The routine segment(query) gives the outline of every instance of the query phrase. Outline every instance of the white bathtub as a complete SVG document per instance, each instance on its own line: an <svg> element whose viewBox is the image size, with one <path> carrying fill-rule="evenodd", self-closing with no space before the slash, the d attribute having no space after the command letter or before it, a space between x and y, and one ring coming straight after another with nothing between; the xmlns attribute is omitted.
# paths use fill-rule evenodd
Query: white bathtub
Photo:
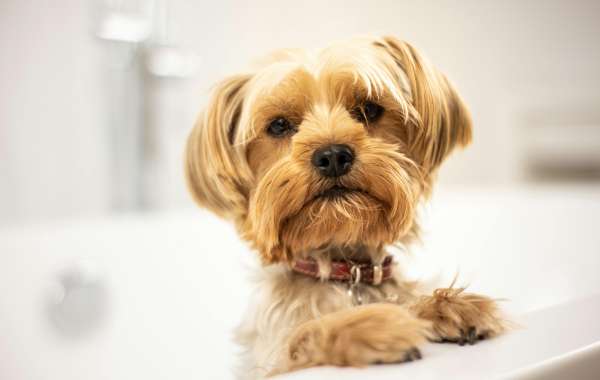
<svg viewBox="0 0 600 380"><path fill-rule="evenodd" d="M231 330L241 318L249 292L244 266L254 265L252 256L227 224L199 210L184 213L131 215L112 218L0 229L0 379L20 380L29 379L221 379L231 377L237 349L231 342ZM546 187L497 190L441 189L423 213L423 246L415 248L412 256L400 258L410 276L429 279L435 276L447 283L458 270L460 284L470 284L471 290L506 299L505 308L522 324L521 328L501 338L466 347L426 344L423 360L407 364L371 367L364 369L315 368L291 374L289 378L372 378L487 378L491 377L544 378L576 373L581 377L600 370L600 274L600 186L550 188ZM58 329L48 306L62 302L56 283L66 269L103 289L96 305L92 305L92 324L75 337Z"/></svg>

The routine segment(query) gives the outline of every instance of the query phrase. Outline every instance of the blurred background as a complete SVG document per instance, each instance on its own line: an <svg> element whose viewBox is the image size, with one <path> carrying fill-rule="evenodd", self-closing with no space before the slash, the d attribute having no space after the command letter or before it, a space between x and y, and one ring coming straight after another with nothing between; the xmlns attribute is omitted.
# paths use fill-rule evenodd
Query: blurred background
<svg viewBox="0 0 600 380"><path fill-rule="evenodd" d="M9 224L108 214L128 210L172 209L191 206L182 181L182 150L186 136L211 86L224 76L245 68L248 62L278 47L314 48L359 34L392 34L411 42L455 82L474 115L475 143L463 153L454 155L441 173L442 183L481 186L503 186L524 183L590 182L600 180L600 24L597 20L600 4L596 1L463 1L459 2L379 1L369 4L356 1L298 2L284 6L274 1L208 3L201 1L167 0L65 0L57 1L3 0L0 4L0 84L0 223Z"/></svg>
<svg viewBox="0 0 600 380"><path fill-rule="evenodd" d="M455 273L474 290L511 300L506 307L521 314L599 292L600 240L597 234L600 200L600 1L589 0L340 1L309 1L65 0L0 0L0 359L0 379L99 379L230 378L238 350L231 342L231 330L242 317L250 290L244 270L253 257L228 224L196 208L185 190L182 167L184 142L211 88L220 78L244 69L249 62L279 47L317 48L355 35L391 34L411 42L455 83L471 110L474 123L474 142L467 150L454 154L442 168L432 204L422 212L424 243L404 267L415 277L443 273L449 282Z"/></svg>

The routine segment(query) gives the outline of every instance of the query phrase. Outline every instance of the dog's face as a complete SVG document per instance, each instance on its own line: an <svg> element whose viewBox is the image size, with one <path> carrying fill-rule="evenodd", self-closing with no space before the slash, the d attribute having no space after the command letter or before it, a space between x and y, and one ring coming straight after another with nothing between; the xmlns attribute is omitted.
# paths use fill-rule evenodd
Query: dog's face
<svg viewBox="0 0 600 380"><path fill-rule="evenodd" d="M445 77L423 59L409 44L391 38L357 40L328 48L313 56L290 51L278 52L254 72L228 78L218 85L210 103L190 135L188 142L186 172L189 186L197 202L220 215L234 220L243 237L251 242L266 263L291 260L295 257L328 247L377 247L409 239L415 232L415 209L420 199L427 195L436 169L454 146L468 143L471 136L470 117L462 101Z"/></svg>

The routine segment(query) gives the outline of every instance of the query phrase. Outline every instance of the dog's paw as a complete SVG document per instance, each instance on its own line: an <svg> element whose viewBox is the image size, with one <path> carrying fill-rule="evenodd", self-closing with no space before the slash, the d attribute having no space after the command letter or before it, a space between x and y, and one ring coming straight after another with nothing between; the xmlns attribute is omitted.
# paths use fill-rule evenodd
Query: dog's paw
<svg viewBox="0 0 600 380"><path fill-rule="evenodd" d="M299 326L289 339L287 358L287 370L302 368L318 365L363 366L370 364L397 363L416 360L421 358L421 353L418 348L426 339L430 326L428 322L415 317L401 306L389 304L373 304L354 308L330 314L318 319L307 322Z"/></svg>
<svg viewBox="0 0 600 380"><path fill-rule="evenodd" d="M418 317L432 322L432 341L457 343L462 346L467 343L474 344L479 341L499 334L505 330L506 323L501 316L496 301L484 296L464 292L464 288L446 288L436 290L432 296L426 296L421 298L418 303L414 305L413 309Z"/></svg>

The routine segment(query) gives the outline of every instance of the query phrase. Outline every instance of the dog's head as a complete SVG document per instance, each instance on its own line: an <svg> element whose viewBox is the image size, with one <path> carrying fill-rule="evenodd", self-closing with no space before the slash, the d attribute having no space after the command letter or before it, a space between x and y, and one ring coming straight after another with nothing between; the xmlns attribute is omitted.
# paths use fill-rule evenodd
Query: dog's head
<svg viewBox="0 0 600 380"><path fill-rule="evenodd" d="M295 51L282 51L273 55L255 71L227 78L216 87L211 100L188 139L186 169L188 184L198 203L220 215L234 220L243 237L251 242L266 263L284 261L327 247L377 247L396 242L405 242L415 235L415 206L428 194L436 169L455 146L468 144L471 137L470 117L465 105L448 80L405 42L388 37L379 39L362 39L332 46L312 56Z"/></svg>

